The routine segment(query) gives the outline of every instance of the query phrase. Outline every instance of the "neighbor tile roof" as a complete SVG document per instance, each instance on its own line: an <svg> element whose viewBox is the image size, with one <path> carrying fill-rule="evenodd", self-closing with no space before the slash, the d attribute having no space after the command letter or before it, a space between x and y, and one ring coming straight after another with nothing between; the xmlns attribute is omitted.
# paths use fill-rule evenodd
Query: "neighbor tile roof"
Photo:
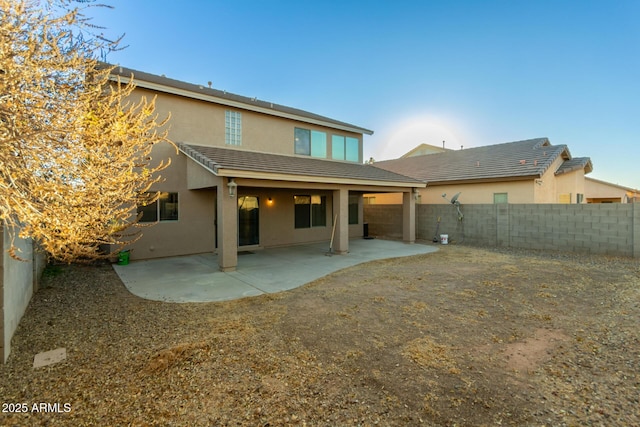
<svg viewBox="0 0 640 427"><path fill-rule="evenodd" d="M410 176L431 184L473 181L489 181L538 178L550 167L554 160L561 156L569 162L567 168L575 167L588 158L582 158L572 161L568 148L564 145L552 146L547 138L538 138L533 139L445 152L386 161L375 162L374 166L387 170Z"/></svg>
<svg viewBox="0 0 640 427"><path fill-rule="evenodd" d="M592 166L591 159L588 157L581 157L577 158L573 158L564 162L555 172L556 175L558 175L582 169L586 169L587 173L592 171L593 167Z"/></svg>
<svg viewBox="0 0 640 427"><path fill-rule="evenodd" d="M236 94L221 90L181 81L119 66L117 66L112 70L112 75L125 78L129 78L133 75L137 85L141 87L148 87L143 82L151 83L153 90L162 91L162 87L177 89L192 94L195 99L207 100L202 97L206 97L213 103L216 99L222 103L227 102L243 104L247 110L258 110L265 113L280 116L295 116L301 121L319 122L329 127L334 126L340 129L345 129L353 132L371 135L374 131L351 124L306 111ZM107 63L102 66L111 66Z"/></svg>
<svg viewBox="0 0 640 427"><path fill-rule="evenodd" d="M234 149L178 143L178 149L216 174L225 169L230 170L289 175L343 179L348 179L394 183L402 183L408 186L424 186L419 180L365 164L324 160L315 158L272 154Z"/></svg>

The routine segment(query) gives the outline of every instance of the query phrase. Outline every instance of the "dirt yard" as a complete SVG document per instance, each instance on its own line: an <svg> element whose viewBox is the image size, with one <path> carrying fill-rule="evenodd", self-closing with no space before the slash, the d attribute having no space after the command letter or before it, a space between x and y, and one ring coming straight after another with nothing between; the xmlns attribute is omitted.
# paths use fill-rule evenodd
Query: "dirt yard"
<svg viewBox="0 0 640 427"><path fill-rule="evenodd" d="M577 425L640 426L640 264L637 260L588 256L500 251L448 245L437 253L368 263L341 271L290 292L223 303L171 304L142 300L128 293L110 266L74 266L49 269L41 290L35 295L13 341L13 352L7 364L0 367L0 397L3 404L2 425L154 425L343 426L360 425L493 426L498 425L573 426ZM35 370L32 366L35 353L66 347L67 360ZM34 404L47 403L49 412L34 411ZM11 413L22 408L28 413Z"/></svg>

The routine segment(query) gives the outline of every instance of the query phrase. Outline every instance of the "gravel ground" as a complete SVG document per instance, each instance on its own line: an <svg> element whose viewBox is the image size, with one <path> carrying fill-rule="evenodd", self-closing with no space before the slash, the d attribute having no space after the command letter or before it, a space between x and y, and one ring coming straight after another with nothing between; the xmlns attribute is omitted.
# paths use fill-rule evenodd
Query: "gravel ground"
<svg viewBox="0 0 640 427"><path fill-rule="evenodd" d="M640 426L640 268L638 260L528 251L496 250L450 245L433 254L373 262L345 269L293 291L222 303L176 304L147 301L129 294L109 265L50 267L14 337L11 358L0 370L0 395L3 406L1 425L238 425L261 426L292 425L423 425ZM33 369L34 354L62 347L67 349L66 361Z"/></svg>

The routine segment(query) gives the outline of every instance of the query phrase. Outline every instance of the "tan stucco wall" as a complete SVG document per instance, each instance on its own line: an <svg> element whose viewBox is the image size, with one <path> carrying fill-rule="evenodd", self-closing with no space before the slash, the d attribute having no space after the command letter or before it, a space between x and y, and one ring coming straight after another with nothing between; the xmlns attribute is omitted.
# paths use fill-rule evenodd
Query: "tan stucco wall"
<svg viewBox="0 0 640 427"><path fill-rule="evenodd" d="M570 194L570 203L577 203L577 194L585 194L584 173L583 169L569 173L556 176L558 198L564 194ZM586 199L582 201L586 204ZM560 201L556 199L556 203Z"/></svg>
<svg viewBox="0 0 640 427"><path fill-rule="evenodd" d="M238 196L248 195L258 197L260 206L259 220L260 224L260 246L271 247L330 240L331 236L334 208L333 203L332 190L302 186L298 189L284 188L244 187L243 183L254 183L237 179L239 185ZM294 227L294 195L318 195L326 197L326 226L298 229ZM362 201L360 197L359 208L359 220L358 224L349 225L349 237L362 237ZM273 182L265 181L262 185L273 185ZM270 197L272 202L268 203Z"/></svg>
<svg viewBox="0 0 640 427"><path fill-rule="evenodd" d="M557 178L555 173L565 160L560 156L554 160L549 168L545 171L541 177L533 181L534 185L533 189L534 195L533 203L559 203L559 188Z"/></svg>
<svg viewBox="0 0 640 427"><path fill-rule="evenodd" d="M626 193L624 189L617 187L613 185L608 185L603 182L600 182L586 179L586 183L585 188L586 197L591 198L618 198L622 199Z"/></svg>
<svg viewBox="0 0 640 427"><path fill-rule="evenodd" d="M332 191L310 188L291 189L277 188L244 187L241 179L235 179L238 184L237 195L233 203L237 203L237 196L254 196L259 198L259 246L264 248L314 242L327 241L331 238L333 219L333 209ZM132 245L131 259L141 259L210 252L215 251L215 219L216 189L190 190L183 189L179 194L179 220L172 222L160 222L150 227L142 229L143 235L139 241ZM326 226L296 229L294 225L294 195L320 195L326 197ZM362 202L359 206L360 213L358 224L349 225L349 237L362 237ZM162 187L161 191L168 190Z"/></svg>
<svg viewBox="0 0 640 427"><path fill-rule="evenodd" d="M179 192L179 221L162 221L141 229L142 237L129 247L132 260L211 252L215 251L216 231L216 187L221 184L226 186L226 178L217 177L182 154L177 154L173 146L163 143L155 147L152 155L154 160L166 157L171 158L171 166L161 172L164 180L153 187L153 191ZM258 197L260 205L259 218L260 247L270 247L313 242L327 241L331 238L333 206L332 190L342 188L353 190L351 194L363 195L363 191L347 185L275 181L236 178L238 196L248 195ZM293 195L326 195L326 226L303 229L294 229L294 208ZM359 223L348 226L350 237L359 237L363 235L362 220L362 198L359 199ZM273 204L266 203L271 197ZM402 187L399 191L408 190Z"/></svg>
<svg viewBox="0 0 640 427"><path fill-rule="evenodd" d="M534 197L534 190L532 181L513 181L511 182L481 183L475 184L462 184L429 186L419 190L420 197L419 204L448 204L451 197L460 192L459 200L461 203L478 204L494 203L494 193L508 193L508 203L533 203ZM402 204L402 193L391 193L379 194L366 194L375 197L374 204ZM441 196L446 193L446 199Z"/></svg>
<svg viewBox="0 0 640 427"><path fill-rule="evenodd" d="M155 191L172 192L178 192L179 221L163 221L140 228L142 236L139 240L130 246L132 260L188 254L212 252L215 246L214 224L215 214L215 190L207 189L188 191L187 186L187 164L188 160L185 155L177 154L175 148L167 143L162 143L153 148L152 159L157 160L164 158L171 158L171 165L160 173L164 180L151 189Z"/></svg>
<svg viewBox="0 0 640 427"><path fill-rule="evenodd" d="M363 138L361 134L344 131L255 112L210 103L169 94L159 93L156 99L156 111L161 119L170 114L169 139L178 142L183 142L191 144L211 146L225 146L225 110L238 111L242 113L242 145L226 147L255 151L289 155L294 155L294 131L295 127L325 132L327 136L327 156L331 157L331 135L337 135L353 137L359 139L359 162L362 162L362 150ZM145 89L137 89L134 93L135 97L143 96L151 100L156 93Z"/></svg>
<svg viewBox="0 0 640 427"><path fill-rule="evenodd" d="M238 195L249 195L259 197L260 208L259 212L260 234L260 245L264 247L279 246L326 240L330 239L332 220L331 216L332 210L332 196L330 191L308 190L296 190L273 188L256 188L250 189L240 187ZM300 229L294 229L294 195L316 195L325 196L327 205L325 222L326 226L315 227ZM272 204L268 203L268 198L272 198Z"/></svg>
<svg viewBox="0 0 640 427"><path fill-rule="evenodd" d="M451 199L456 193L461 192L459 199L460 203L474 204L493 203L494 199L494 193L507 193L509 203L533 203L533 185L531 181L511 181L509 182L481 183L475 184L441 185L426 188L422 194L421 201L422 204L437 204L450 203L441 196L445 192L447 196L446 199Z"/></svg>

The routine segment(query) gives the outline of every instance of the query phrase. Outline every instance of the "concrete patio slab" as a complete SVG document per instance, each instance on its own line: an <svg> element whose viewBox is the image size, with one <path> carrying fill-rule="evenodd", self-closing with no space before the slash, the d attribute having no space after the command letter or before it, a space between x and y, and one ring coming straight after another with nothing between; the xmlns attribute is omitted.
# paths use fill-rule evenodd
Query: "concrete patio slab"
<svg viewBox="0 0 640 427"><path fill-rule="evenodd" d="M350 241L350 250L348 254L327 256L329 242L278 248L273 248L239 253L237 270L232 272L221 272L218 268L217 256L211 253L131 262L129 265L113 265L114 269L130 292L140 297L152 300L171 302L200 302L223 301L264 294L286 291L303 285L338 270L372 260L400 257L430 253L437 250L437 246L429 244L406 244L401 242L375 239L371 240L358 239Z"/></svg>

